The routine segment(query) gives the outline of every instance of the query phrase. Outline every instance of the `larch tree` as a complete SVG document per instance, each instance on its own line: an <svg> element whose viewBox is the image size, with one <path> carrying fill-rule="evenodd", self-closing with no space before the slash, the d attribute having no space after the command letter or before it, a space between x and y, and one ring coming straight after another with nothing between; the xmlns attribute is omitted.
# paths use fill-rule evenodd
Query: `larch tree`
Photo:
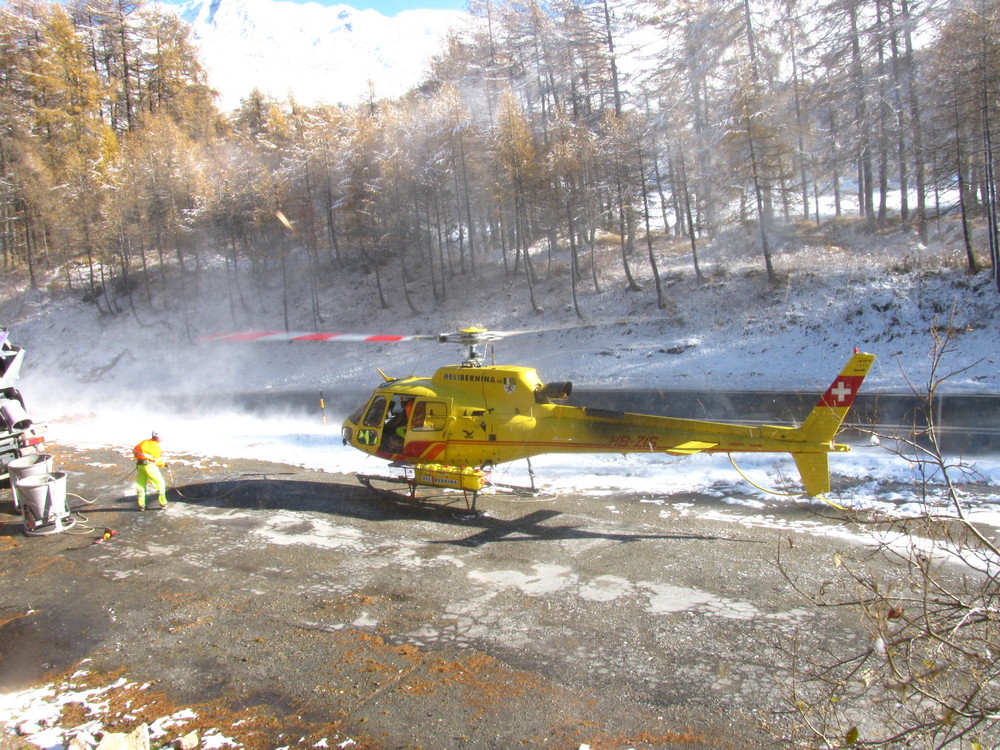
<svg viewBox="0 0 1000 750"><path fill-rule="evenodd" d="M40 144L40 157L53 181L52 189L61 195L69 215L59 238L59 242L82 248L87 257L91 291L95 294L102 285L100 277L103 271L96 229L99 222L102 194L99 167L105 133L101 117L102 85L89 65L88 51L69 14L60 6L52 6L46 15L39 52L34 68L36 79L32 89L32 131Z"/></svg>
<svg viewBox="0 0 1000 750"><path fill-rule="evenodd" d="M186 129L189 135L199 141L215 140L219 126L219 115L213 101L215 93L208 85L206 72L199 60L197 51L190 37L190 28L174 14L155 6L143 13L143 27L147 38L142 56L141 97L142 111L148 113L167 112L174 123Z"/></svg>
<svg viewBox="0 0 1000 750"><path fill-rule="evenodd" d="M382 148L382 134L377 107L364 105L352 109L347 130L350 136L343 154L345 176L343 186L343 198L340 205L343 212L345 236L359 248L365 270L374 274L379 303L382 309L389 309L389 304L382 282L383 249L379 242L378 203L383 193L383 177L379 171L379 154Z"/></svg>
<svg viewBox="0 0 1000 750"><path fill-rule="evenodd" d="M576 317L583 320L578 291L578 286L584 277L581 271L581 239L587 237L586 224L590 219L585 198L586 167L593 159L595 145L589 131L585 126L571 118L564 109L560 109L554 122L552 146L549 153L550 167L565 219L564 232L569 247L570 265L570 285L572 304Z"/></svg>
<svg viewBox="0 0 1000 750"><path fill-rule="evenodd" d="M534 288L534 274L530 253L533 242L532 229L532 207L542 177L538 149L527 118L513 92L509 90L502 95L498 115L498 122L494 134L493 157L496 162L501 181L496 185L498 202L513 216L511 224L515 252L514 271L522 263L531 307L536 312L542 311L536 300Z"/></svg>
<svg viewBox="0 0 1000 750"><path fill-rule="evenodd" d="M42 27L41 8L33 2L15 2L0 7L0 223L0 249L2 253L4 270L27 267L31 286L37 285L36 266L36 247L44 256L49 233L46 217L53 217L54 202L49 189L55 184L48 169L40 158L37 139L32 137L33 118L32 97L36 79L33 74Z"/></svg>
<svg viewBox="0 0 1000 750"><path fill-rule="evenodd" d="M951 135L943 139L953 155L951 173L956 176L965 239L967 264L973 271L977 266L974 249L971 242L969 225L980 211L986 218L988 247L993 276L1000 291L1000 215L996 169L997 155L995 151L1000 123L1000 104L996 98L1000 87L1000 8L987 0L968 0L952 7L930 57L938 84L935 88L938 109L951 124Z"/></svg>
<svg viewBox="0 0 1000 750"><path fill-rule="evenodd" d="M626 120L609 111L604 118L601 129L603 152L602 172L607 176L607 185L611 196L608 219L609 228L613 227L618 237L621 263L625 274L628 291L641 291L642 287L632 270L630 259L633 255L637 216L636 204L640 194L639 175L640 171L636 158L634 133Z"/></svg>

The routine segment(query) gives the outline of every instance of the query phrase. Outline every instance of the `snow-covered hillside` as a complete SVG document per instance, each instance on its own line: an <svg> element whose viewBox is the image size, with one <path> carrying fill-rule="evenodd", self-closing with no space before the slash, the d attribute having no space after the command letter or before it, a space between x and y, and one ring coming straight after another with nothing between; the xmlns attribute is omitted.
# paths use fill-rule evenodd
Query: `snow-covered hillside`
<svg viewBox="0 0 1000 750"><path fill-rule="evenodd" d="M409 10L389 18L373 10L357 10L347 5L324 5L283 0L189 0L179 6L183 19L191 24L211 86L220 92L220 107L225 110L233 109L254 87L271 96L282 99L292 94L298 103L355 103L367 97L370 83L376 97L398 97L422 81L431 57L441 51L449 29L468 22L469 16L459 11ZM169 2L164 7L178 7Z"/></svg>
<svg viewBox="0 0 1000 750"><path fill-rule="evenodd" d="M583 322L573 313L565 256L537 254L535 296L543 312L533 313L522 276L505 276L498 258L480 258L477 278L450 276L447 300L434 306L429 283L411 282L409 288L419 312L413 315L404 300L397 268L382 274L391 307L381 310L373 276L359 285L354 274L332 274L319 291L323 330L381 333L436 333L474 325L505 331L538 331L496 343L492 356L505 363L536 366L543 380L572 380L577 386L728 390L822 390L855 346L878 355L878 364L864 387L870 391L909 392L907 379L919 385L927 380L932 327L951 324L960 331L945 366L963 372L947 382L946 391L972 393L1000 393L999 296L987 271L972 277L963 269L956 228L946 226L927 248L902 231L867 239L850 225L829 223L823 232L789 233L774 255L780 284L768 285L759 253L748 250L748 238L728 235L699 250L705 282L695 280L689 247L683 242L662 246L659 261L668 307L660 310L643 253L631 259L634 274L645 284L642 292L627 292L616 244L607 245L599 258L601 293L585 280L578 291ZM404 344L211 344L192 341L190 337L251 328L284 329L281 274L271 273L264 288L251 284L248 270L242 284L252 311L233 316L223 268L186 284L186 302L179 286L155 289L151 302L138 297L135 313L103 314L57 277L46 290L7 292L0 313L15 342L29 350L24 376L25 391L53 392L52 380L79 394L87 390L129 394L349 388L365 389L378 380L376 366L394 377L428 371L463 356L456 346L424 342ZM305 268L290 284L289 328L312 330Z"/></svg>

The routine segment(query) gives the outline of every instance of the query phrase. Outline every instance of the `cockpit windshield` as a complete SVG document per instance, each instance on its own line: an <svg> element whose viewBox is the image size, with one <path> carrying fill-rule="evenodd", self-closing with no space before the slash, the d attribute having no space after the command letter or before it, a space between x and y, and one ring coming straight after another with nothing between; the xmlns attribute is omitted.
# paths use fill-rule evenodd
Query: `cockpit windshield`
<svg viewBox="0 0 1000 750"><path fill-rule="evenodd" d="M354 412L352 412L348 418L348 421L354 424L359 424L360 421L365 408L367 405L367 401L359 406Z"/></svg>

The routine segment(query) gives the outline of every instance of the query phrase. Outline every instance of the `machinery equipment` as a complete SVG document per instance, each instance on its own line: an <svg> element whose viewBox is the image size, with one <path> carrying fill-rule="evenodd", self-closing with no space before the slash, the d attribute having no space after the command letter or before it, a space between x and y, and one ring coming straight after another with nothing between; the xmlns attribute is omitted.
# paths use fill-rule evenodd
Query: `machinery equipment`
<svg viewBox="0 0 1000 750"><path fill-rule="evenodd" d="M13 344L9 339L9 333L5 330L0 330L0 480L9 480L8 465L16 459L43 452L44 437L29 416L22 395L13 385L19 375L25 353L22 348Z"/></svg>

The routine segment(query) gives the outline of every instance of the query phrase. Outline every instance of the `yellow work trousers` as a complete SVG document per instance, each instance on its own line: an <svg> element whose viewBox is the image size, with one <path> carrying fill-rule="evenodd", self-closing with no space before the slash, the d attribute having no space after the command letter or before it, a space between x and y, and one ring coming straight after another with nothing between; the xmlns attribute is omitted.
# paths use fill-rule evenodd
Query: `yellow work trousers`
<svg viewBox="0 0 1000 750"><path fill-rule="evenodd" d="M144 508L146 504L147 485L151 485L153 490L158 496L160 506L167 505L165 481L159 467L152 463L143 465L137 465L136 490L138 504L140 508Z"/></svg>

